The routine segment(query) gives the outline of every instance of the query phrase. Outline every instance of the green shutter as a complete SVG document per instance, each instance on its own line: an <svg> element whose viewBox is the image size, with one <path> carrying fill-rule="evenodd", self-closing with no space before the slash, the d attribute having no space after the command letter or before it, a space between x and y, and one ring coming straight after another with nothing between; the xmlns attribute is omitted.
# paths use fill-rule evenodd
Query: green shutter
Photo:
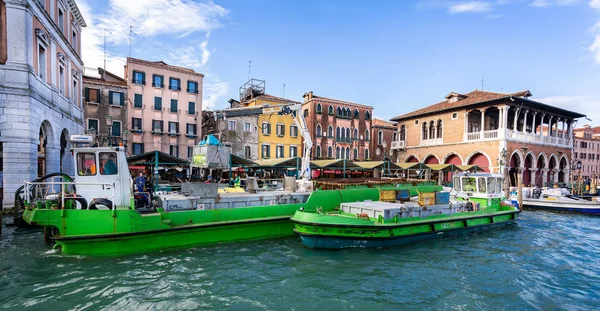
<svg viewBox="0 0 600 311"><path fill-rule="evenodd" d="M175 99L171 99L171 103L170 112L174 112L176 113L178 109L178 106L177 108L178 101Z"/></svg>
<svg viewBox="0 0 600 311"><path fill-rule="evenodd" d="M155 97L154 108L154 110L162 110L162 98L160 97Z"/></svg>
<svg viewBox="0 0 600 311"><path fill-rule="evenodd" d="M138 108L142 108L142 94L134 94L134 107Z"/></svg>
<svg viewBox="0 0 600 311"><path fill-rule="evenodd" d="M114 93L113 91L109 91L109 105L112 105L113 104L112 100L113 102L113 93Z"/></svg>
<svg viewBox="0 0 600 311"><path fill-rule="evenodd" d="M122 91L120 94L121 94L120 101L120 106L123 107L124 105L124 101L125 95Z"/></svg>
<svg viewBox="0 0 600 311"><path fill-rule="evenodd" d="M84 94L85 98L85 101L88 102L89 102L89 88L86 87L85 90L85 96Z"/></svg>
<svg viewBox="0 0 600 311"><path fill-rule="evenodd" d="M188 105L188 114L192 114L191 115L195 114L195 102L189 102Z"/></svg>

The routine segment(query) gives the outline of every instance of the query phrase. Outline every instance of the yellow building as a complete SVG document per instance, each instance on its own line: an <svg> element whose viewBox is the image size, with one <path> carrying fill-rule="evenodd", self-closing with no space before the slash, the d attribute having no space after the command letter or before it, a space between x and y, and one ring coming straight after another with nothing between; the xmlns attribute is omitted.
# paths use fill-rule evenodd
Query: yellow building
<svg viewBox="0 0 600 311"><path fill-rule="evenodd" d="M302 138L298 126L295 124L293 115L285 115L273 114L271 115L263 115L259 116L257 121L258 135L258 160L278 158L285 158L298 156L302 157ZM266 104L273 106L277 105L292 104L302 104L299 102L287 99L266 94L247 99L240 104L247 107L256 106L262 106Z"/></svg>

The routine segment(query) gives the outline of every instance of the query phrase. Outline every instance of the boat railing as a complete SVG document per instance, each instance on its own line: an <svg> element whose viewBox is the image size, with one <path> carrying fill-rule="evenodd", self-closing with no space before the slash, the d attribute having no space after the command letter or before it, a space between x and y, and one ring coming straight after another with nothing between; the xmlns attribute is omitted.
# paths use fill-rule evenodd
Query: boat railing
<svg viewBox="0 0 600 311"><path fill-rule="evenodd" d="M77 182L55 181L33 182L25 181L24 193L25 195L25 201L29 204L35 199L39 198L46 200L49 195L56 195L60 194L61 205L61 209L65 209L65 199L69 199L70 192L67 188L67 186L73 186L88 185L101 186L104 188L111 190L111 196L105 198L109 199L113 202L112 210L116 210L115 197L115 184L108 182ZM46 186L45 193L41 192L45 191L39 187L31 187L34 186ZM34 188L35 188L36 193L31 193Z"/></svg>

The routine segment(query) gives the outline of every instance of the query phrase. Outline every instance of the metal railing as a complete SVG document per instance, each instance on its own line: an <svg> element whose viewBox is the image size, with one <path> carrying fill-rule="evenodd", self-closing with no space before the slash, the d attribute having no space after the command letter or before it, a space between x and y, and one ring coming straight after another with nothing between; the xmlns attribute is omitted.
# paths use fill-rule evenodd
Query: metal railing
<svg viewBox="0 0 600 311"><path fill-rule="evenodd" d="M33 199L38 199L47 200L48 196L60 194L61 208L63 211L65 208L65 199L70 199L69 195L75 194L77 193L71 193L66 191L65 186L94 185L106 187L110 187L112 196L104 198L110 199L113 204L112 210L116 210L115 193L115 183L101 182L70 182L56 181L34 182L30 182L26 181L24 187L25 200L29 205ZM41 189L38 187L31 187L33 186L50 186L45 189ZM35 190L35 194L30 193L32 189ZM61 190L57 191L58 186Z"/></svg>

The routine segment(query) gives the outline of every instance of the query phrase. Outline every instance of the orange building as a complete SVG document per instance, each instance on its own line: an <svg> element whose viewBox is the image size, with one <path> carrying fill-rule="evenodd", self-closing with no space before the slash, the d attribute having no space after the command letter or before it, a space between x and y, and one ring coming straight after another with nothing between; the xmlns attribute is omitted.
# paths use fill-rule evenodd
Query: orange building
<svg viewBox="0 0 600 311"><path fill-rule="evenodd" d="M555 107L529 99L532 94L528 91L507 94L475 90L465 94L450 92L443 101L391 119L397 123L397 140L392 142L392 149L398 151L398 162L421 162L429 164L475 164L486 171L507 173L511 184L516 185L517 172L523 172L523 183L540 185L550 182L568 182L571 166L572 136L574 119L584 117L582 114Z"/></svg>

